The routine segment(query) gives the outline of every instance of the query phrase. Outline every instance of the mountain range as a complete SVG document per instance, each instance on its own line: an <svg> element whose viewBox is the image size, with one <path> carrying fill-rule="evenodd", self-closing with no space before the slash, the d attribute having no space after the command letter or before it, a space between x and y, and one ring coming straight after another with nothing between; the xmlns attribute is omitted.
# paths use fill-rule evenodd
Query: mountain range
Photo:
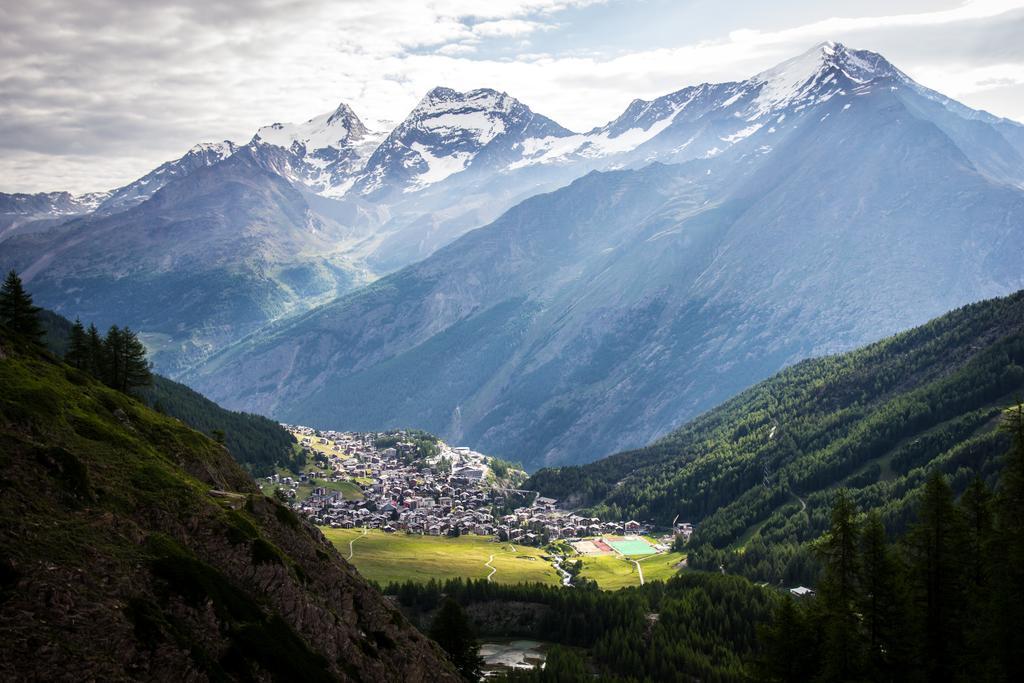
<svg viewBox="0 0 1024 683"><path fill-rule="evenodd" d="M1024 126L968 108L918 84L878 54L826 43L745 81L692 86L651 101L634 101L618 119L585 133L573 133L501 92L433 89L388 136L370 132L347 106L303 124L262 127L249 143L200 146L53 228L16 228L0 245L0 265L21 270L40 303L90 320L127 322L144 333L160 367L228 406L321 425L361 429L416 425L534 467L584 461L647 442L786 365L811 355L845 350L922 322L953 307L1023 287ZM49 211L41 198L32 217Z"/></svg>

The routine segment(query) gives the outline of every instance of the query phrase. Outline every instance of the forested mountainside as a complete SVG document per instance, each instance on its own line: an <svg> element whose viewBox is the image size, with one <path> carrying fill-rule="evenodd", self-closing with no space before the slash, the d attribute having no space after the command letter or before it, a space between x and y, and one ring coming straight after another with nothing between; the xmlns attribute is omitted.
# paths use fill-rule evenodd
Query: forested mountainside
<svg viewBox="0 0 1024 683"><path fill-rule="evenodd" d="M292 447L296 440L278 423L259 415L227 410L186 386L154 373L150 384L132 390L135 396L157 411L180 420L190 427L211 437L223 437L224 443L231 455L251 473L256 476L272 473L277 467L294 465L295 452ZM61 315L42 309L39 318L45 331L46 347L61 357L66 353L73 324Z"/></svg>
<svg viewBox="0 0 1024 683"><path fill-rule="evenodd" d="M945 473L958 494L978 475L992 485L1009 438L996 428L1001 411L1024 393L1024 291L1010 296L966 306L920 327L850 353L802 362L751 388L648 447L615 455L585 466L539 470L524 486L613 518L653 519L664 525L677 520L696 522L690 565L716 567L727 559L732 569L763 580L812 580L816 570L805 545L826 530L831 497L837 486L848 489L854 503L862 510L877 510L890 533L902 533L930 468ZM746 551L729 558L713 550L741 547Z"/></svg>
<svg viewBox="0 0 1024 683"><path fill-rule="evenodd" d="M290 510L265 497L221 445L10 336L0 332L0 558L0 677L6 680L56 680L71 677L90 680L158 679L163 680L459 680L438 647L419 633L348 565L315 528L298 519Z"/></svg>

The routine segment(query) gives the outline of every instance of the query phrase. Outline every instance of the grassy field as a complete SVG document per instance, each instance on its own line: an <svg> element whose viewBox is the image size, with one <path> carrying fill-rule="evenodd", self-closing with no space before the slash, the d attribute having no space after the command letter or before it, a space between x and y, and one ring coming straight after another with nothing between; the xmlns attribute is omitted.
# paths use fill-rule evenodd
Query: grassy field
<svg viewBox="0 0 1024 683"><path fill-rule="evenodd" d="M491 581L502 583L542 582L554 585L559 583L557 574L551 564L542 558L543 552L536 548L516 546L514 551L508 543L497 543L489 537L463 536L457 538L422 536L411 536L403 533L387 534L378 530L370 530L364 538L360 530L322 528L323 534L337 546L343 557L348 557L350 540L355 539L352 563L365 577L383 584L393 581L427 581L432 578L440 580L459 577L476 579L487 577L491 570L485 566L490 556L494 555L492 565L496 570Z"/></svg>
<svg viewBox="0 0 1024 683"><path fill-rule="evenodd" d="M640 585L636 567L633 563L617 555L602 555L604 556L570 557L570 562L580 558L585 564L580 576L596 581L602 590L616 590L624 587ZM686 556L681 553L667 553L658 555L651 555L644 558L636 558L641 564L646 582L671 578L678 571L675 567Z"/></svg>

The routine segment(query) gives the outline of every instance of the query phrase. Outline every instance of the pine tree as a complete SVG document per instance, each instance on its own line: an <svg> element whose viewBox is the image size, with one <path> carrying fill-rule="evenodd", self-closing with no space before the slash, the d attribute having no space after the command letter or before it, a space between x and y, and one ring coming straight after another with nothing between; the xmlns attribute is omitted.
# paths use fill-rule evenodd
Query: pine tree
<svg viewBox="0 0 1024 683"><path fill-rule="evenodd" d="M991 579L993 523L993 496L981 478L977 476L965 491L960 500L960 507L966 525L967 543L963 553L964 557L967 604L963 610L965 638L964 665L970 680L984 680L990 678L992 655L991 650L993 621L988 609L991 598Z"/></svg>
<svg viewBox="0 0 1024 683"><path fill-rule="evenodd" d="M919 632L921 665L928 681L940 682L954 680L959 664L958 660L963 646L962 608L966 599L962 553L967 541L966 528L959 509L955 506L953 494L944 476L939 471L933 471L926 482L918 515L919 521L910 532L908 542L911 558L911 574L914 584L915 609Z"/></svg>
<svg viewBox="0 0 1024 683"><path fill-rule="evenodd" d="M39 317L40 308L33 305L32 298L24 288L21 280L15 271L11 270L8 274L0 290L0 324L11 332L35 344L42 345L44 333Z"/></svg>
<svg viewBox="0 0 1024 683"><path fill-rule="evenodd" d="M103 339L94 324L91 323L86 333L86 365L85 369L101 381L105 381L106 374L105 365L104 346Z"/></svg>
<svg viewBox="0 0 1024 683"><path fill-rule="evenodd" d="M817 606L822 612L824 637L823 680L845 681L857 678L863 664L864 645L857 614L859 601L858 585L859 569L858 544L860 535L856 519L856 507L844 491L840 491L832 508L830 529L819 543L817 550L824 568L824 574L819 586Z"/></svg>
<svg viewBox="0 0 1024 683"><path fill-rule="evenodd" d="M861 563L861 592L859 605L867 646L867 674L871 681L896 681L905 679L908 666L908 645L906 641L906 610L900 583L901 567L889 545L881 519L875 511L867 516L863 529Z"/></svg>
<svg viewBox="0 0 1024 683"><path fill-rule="evenodd" d="M148 385L152 382L151 365L147 359L145 347L139 339L136 333L128 328L123 328L121 332L122 336L122 348L121 348L123 371L120 390L126 392L136 387Z"/></svg>
<svg viewBox="0 0 1024 683"><path fill-rule="evenodd" d="M819 655L816 634L817 629L808 610L787 594L783 599L773 617L771 624L761 629L759 633L759 639L762 644L762 656L758 664L760 679L782 683L800 683L814 679L819 667Z"/></svg>
<svg viewBox="0 0 1024 683"><path fill-rule="evenodd" d="M102 381L112 388L120 389L124 375L124 368L122 351L123 345L123 336L120 328L116 325L112 325L103 340L102 366L103 370Z"/></svg>
<svg viewBox="0 0 1024 683"><path fill-rule="evenodd" d="M80 320L76 318L71 330L68 350L65 355L65 361L70 365L81 370L87 370L89 363L89 355L88 340L86 331Z"/></svg>
<svg viewBox="0 0 1024 683"><path fill-rule="evenodd" d="M479 654L479 646L469 622L459 604L450 597L446 597L443 602L430 628L429 636L434 640L446 651L460 673L469 681L478 681L481 676L482 661Z"/></svg>
<svg viewBox="0 0 1024 683"><path fill-rule="evenodd" d="M1013 446L1007 454L1003 471L994 501L995 521L989 564L992 572L992 605L989 612L992 623L991 649L998 674L992 677L1008 681L1024 679L1024 631L1019 623L1024 610L1024 405L1019 404L1007 411L1003 427L1012 439Z"/></svg>

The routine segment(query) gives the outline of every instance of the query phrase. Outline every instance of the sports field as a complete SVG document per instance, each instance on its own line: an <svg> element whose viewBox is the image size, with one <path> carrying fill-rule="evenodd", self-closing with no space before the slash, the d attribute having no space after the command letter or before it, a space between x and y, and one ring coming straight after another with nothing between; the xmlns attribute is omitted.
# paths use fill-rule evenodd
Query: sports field
<svg viewBox="0 0 1024 683"><path fill-rule="evenodd" d="M606 542L620 554L628 556L649 555L656 552L650 543L644 539L639 537L634 537L630 538L605 538Z"/></svg>
<svg viewBox="0 0 1024 683"><path fill-rule="evenodd" d="M491 537L466 535L456 538L410 535L401 532L390 534L371 529L364 537L360 529L338 529L322 528L323 533L336 546L344 558L349 556L351 540L352 562L362 575L383 584L409 580L425 582L431 579L444 580L457 577L481 579L491 575L491 580L500 583L541 582L555 585L559 583L558 575L550 562L543 560L541 549L495 542Z"/></svg>

